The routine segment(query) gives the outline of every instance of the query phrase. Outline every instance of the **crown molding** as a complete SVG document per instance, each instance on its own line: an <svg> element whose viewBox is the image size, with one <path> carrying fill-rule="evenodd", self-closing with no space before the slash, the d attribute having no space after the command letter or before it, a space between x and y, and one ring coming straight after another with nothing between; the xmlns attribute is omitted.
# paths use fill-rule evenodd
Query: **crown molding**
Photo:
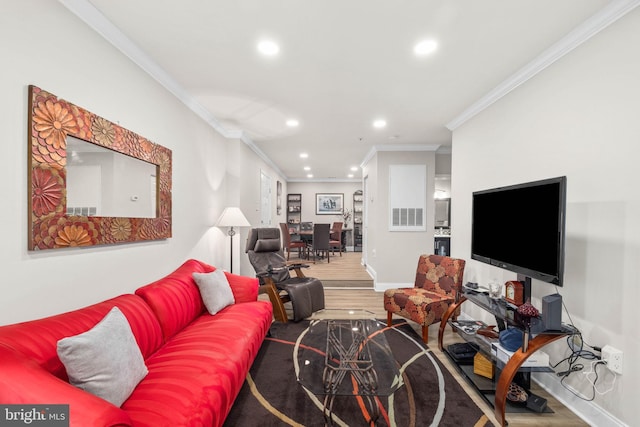
<svg viewBox="0 0 640 427"><path fill-rule="evenodd" d="M255 144L242 130L234 129L227 129L204 107L171 76L137 45L104 16L100 11L87 0L57 0L64 6L115 47L153 78L223 137L229 139L237 139L243 142L274 170L286 180L287 178L282 172Z"/></svg>
<svg viewBox="0 0 640 427"><path fill-rule="evenodd" d="M546 68L619 19L635 8L640 5L640 0L614 0L604 7L530 62L473 104L446 125L449 130L453 131L516 88L535 76Z"/></svg>
<svg viewBox="0 0 640 427"><path fill-rule="evenodd" d="M241 133L241 137L239 139L243 142L261 159L269 166L286 181L289 182L289 180L279 168L263 151L259 149L251 139L242 131L237 131Z"/></svg>

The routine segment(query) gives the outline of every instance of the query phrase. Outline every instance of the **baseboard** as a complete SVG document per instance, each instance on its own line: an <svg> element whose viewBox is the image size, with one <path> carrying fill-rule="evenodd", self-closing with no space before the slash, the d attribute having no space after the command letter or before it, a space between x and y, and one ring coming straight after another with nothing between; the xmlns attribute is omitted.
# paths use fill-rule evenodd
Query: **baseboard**
<svg viewBox="0 0 640 427"><path fill-rule="evenodd" d="M388 289L405 288L412 288L414 287L414 283L408 283L410 282L405 283L397 282L399 283L389 282L377 282L374 277L374 290L378 291L383 292Z"/></svg>
<svg viewBox="0 0 640 427"><path fill-rule="evenodd" d="M619 420L611 414L593 402L583 400L575 396L569 390L565 389L553 373L533 373L532 378L537 384L588 424L593 426L604 427L628 427L628 425Z"/></svg>
<svg viewBox="0 0 640 427"><path fill-rule="evenodd" d="M374 290L378 290L376 288L377 276L376 271L372 269L370 265L368 265L364 264L364 260L362 257L361 261L361 265L363 265L368 274L371 276L374 282Z"/></svg>

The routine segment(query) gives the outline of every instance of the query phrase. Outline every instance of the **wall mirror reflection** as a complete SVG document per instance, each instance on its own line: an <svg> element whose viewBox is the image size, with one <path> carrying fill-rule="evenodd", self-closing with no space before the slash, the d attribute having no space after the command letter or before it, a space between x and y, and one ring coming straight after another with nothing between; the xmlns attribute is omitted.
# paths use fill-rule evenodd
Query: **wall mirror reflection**
<svg viewBox="0 0 640 427"><path fill-rule="evenodd" d="M123 217L142 218L156 218L157 165L146 162L72 136L67 136L67 215Z"/></svg>

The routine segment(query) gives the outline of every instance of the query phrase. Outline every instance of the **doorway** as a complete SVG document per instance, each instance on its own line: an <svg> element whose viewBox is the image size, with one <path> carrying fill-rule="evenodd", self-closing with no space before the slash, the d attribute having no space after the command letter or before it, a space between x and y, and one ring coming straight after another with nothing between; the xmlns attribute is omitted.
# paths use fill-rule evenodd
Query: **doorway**
<svg viewBox="0 0 640 427"><path fill-rule="evenodd" d="M260 201L261 199L260 207L261 211L260 220L261 227L268 227L272 225L271 200L271 177L261 170L260 184L261 192Z"/></svg>

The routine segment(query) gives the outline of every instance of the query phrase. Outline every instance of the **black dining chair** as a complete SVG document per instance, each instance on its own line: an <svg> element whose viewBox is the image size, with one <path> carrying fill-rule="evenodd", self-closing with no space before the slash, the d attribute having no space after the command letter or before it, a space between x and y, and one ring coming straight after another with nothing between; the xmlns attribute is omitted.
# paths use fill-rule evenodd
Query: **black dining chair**
<svg viewBox="0 0 640 427"><path fill-rule="evenodd" d="M325 253L327 257L327 262L330 262L330 224L313 224L313 239L308 247L308 251L313 252L313 262L316 263L316 258L320 253L323 259ZM307 253L310 255L310 252Z"/></svg>
<svg viewBox="0 0 640 427"><path fill-rule="evenodd" d="M299 227L300 231L300 240L304 242L307 249L311 244L313 236L313 222L301 222ZM306 254L306 258L309 259L308 254Z"/></svg>

